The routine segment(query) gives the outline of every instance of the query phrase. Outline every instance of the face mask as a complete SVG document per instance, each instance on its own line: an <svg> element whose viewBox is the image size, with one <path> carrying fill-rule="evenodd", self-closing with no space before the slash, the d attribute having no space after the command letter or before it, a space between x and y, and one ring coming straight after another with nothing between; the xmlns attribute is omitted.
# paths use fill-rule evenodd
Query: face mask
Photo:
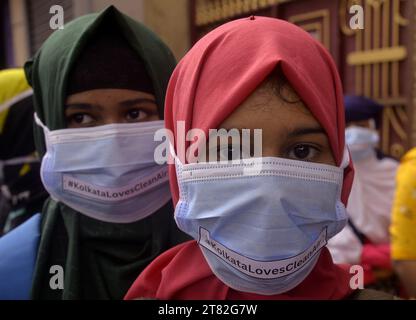
<svg viewBox="0 0 416 320"><path fill-rule="evenodd" d="M153 140L154 134L158 129L163 128L163 121L157 121L129 124L113 124L96 127L75 129L64 129L51 131L35 116L36 122L44 129L47 151L42 160L41 171L42 182L52 198L65 204L85 215L102 221L118 223L128 223L140 220L155 212L168 202L171 197L168 183L167 166L161 166L155 163L154 156L154 150L158 143Z"/></svg>
<svg viewBox="0 0 416 320"><path fill-rule="evenodd" d="M223 163L214 163L182 164L176 158L176 165L180 194L180 198L175 210L175 219L180 229L187 233L197 240L205 258L214 274L228 286L239 291L268 295L286 292L300 284L313 269L327 240L342 230L347 220L345 208L340 199L343 180L343 170L350 160L346 151L342 168L327 165L269 157Z"/></svg>
<svg viewBox="0 0 416 320"><path fill-rule="evenodd" d="M345 130L346 143L351 153L353 161L358 161L369 156L374 153L374 148L378 145L379 139L378 133L374 130L366 128L360 127L350 127Z"/></svg>

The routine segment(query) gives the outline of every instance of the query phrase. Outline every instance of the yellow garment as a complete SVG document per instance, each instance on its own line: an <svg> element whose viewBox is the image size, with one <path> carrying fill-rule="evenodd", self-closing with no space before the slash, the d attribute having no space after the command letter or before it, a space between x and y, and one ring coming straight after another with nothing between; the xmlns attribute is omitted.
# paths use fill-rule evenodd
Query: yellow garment
<svg viewBox="0 0 416 320"><path fill-rule="evenodd" d="M8 112L9 108L1 108L2 104L13 98L19 94L29 89L30 87L25 78L24 70L16 68L17 69L12 69L0 70L0 132L1 134Z"/></svg>
<svg viewBox="0 0 416 320"><path fill-rule="evenodd" d="M27 83L23 69L19 69L15 68L17 69L12 69L0 70L0 105L22 92L30 88L29 84Z"/></svg>
<svg viewBox="0 0 416 320"><path fill-rule="evenodd" d="M401 161L396 178L397 187L392 212L392 223L390 229L392 252L391 250L392 259L397 260L416 260L416 148L414 148L405 154Z"/></svg>

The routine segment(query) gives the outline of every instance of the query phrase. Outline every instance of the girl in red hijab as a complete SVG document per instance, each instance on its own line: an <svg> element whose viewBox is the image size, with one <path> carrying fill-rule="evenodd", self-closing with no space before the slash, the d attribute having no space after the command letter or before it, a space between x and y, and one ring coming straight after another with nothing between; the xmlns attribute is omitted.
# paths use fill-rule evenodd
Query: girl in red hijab
<svg viewBox="0 0 416 320"><path fill-rule="evenodd" d="M171 190L176 204L175 219L179 227L195 239L175 247L158 257L142 272L128 292L125 298L188 299L343 299L351 294L349 273L335 264L325 246L328 240L340 231L346 224L345 208L353 177L353 171L344 143L344 116L342 87L336 67L327 50L302 29L285 21L263 17L251 17L224 24L207 35L192 48L175 69L167 91L165 114L166 127L174 134L170 141L177 156L174 164L170 165ZM234 157L236 146L225 139L216 150L208 149L210 160L213 153L232 161L212 162L194 162L184 157L191 143L180 136L184 125L185 134L192 129L201 131L208 137L211 129L238 129L239 133L248 128L252 138L254 129L262 129L262 154L257 157L250 157L251 152L237 146L239 157Z"/></svg>

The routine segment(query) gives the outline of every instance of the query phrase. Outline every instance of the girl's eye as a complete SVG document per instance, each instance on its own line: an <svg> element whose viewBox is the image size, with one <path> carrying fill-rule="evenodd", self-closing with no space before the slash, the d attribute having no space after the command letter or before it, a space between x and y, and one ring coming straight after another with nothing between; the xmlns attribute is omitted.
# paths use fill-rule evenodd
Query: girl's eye
<svg viewBox="0 0 416 320"><path fill-rule="evenodd" d="M318 155L319 151L317 148L309 145L303 144L299 144L290 149L290 150L288 154L288 158L296 160L307 161L309 161L313 159Z"/></svg>
<svg viewBox="0 0 416 320"><path fill-rule="evenodd" d="M220 146L219 153L219 160L222 161L230 161L240 159L240 154L239 149L235 148L237 147L231 144L224 146Z"/></svg>
<svg viewBox="0 0 416 320"><path fill-rule="evenodd" d="M127 120L130 121L139 121L143 120L150 115L146 112L140 109L131 109L133 110L129 110L127 114Z"/></svg>
<svg viewBox="0 0 416 320"><path fill-rule="evenodd" d="M94 121L93 117L87 114L83 113L78 113L71 115L69 118L69 122L76 125L89 125Z"/></svg>

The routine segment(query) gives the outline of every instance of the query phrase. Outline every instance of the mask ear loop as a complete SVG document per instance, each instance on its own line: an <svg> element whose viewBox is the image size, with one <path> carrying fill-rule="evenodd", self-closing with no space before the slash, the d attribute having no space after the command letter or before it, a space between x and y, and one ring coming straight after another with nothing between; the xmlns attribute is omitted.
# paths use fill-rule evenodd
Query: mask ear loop
<svg viewBox="0 0 416 320"><path fill-rule="evenodd" d="M350 157L348 148L346 143L345 142L343 156L340 166L341 169L345 169L350 163Z"/></svg>
<svg viewBox="0 0 416 320"><path fill-rule="evenodd" d="M341 184L339 188L338 195L339 202L342 203L341 200L343 185L344 176L344 172L345 168L347 168L350 163L350 157L349 150L346 143L345 143L344 147L343 158L340 165L340 169L342 169L342 175Z"/></svg>
<svg viewBox="0 0 416 320"><path fill-rule="evenodd" d="M177 156L173 146L170 142L169 145L169 150L170 154L173 158L174 163L173 163L175 166L175 168L178 168L178 165L181 169L183 166L183 165L178 156Z"/></svg>
<svg viewBox="0 0 416 320"><path fill-rule="evenodd" d="M170 154L173 158L174 162L173 164L175 167L177 181L178 185L179 193L179 199L186 199L182 184L182 173L183 165L178 156L177 156L173 146L172 143L169 143L169 150ZM177 225L179 226L178 222L176 220L176 214L174 215ZM170 160L169 163L170 165ZM175 211L176 212L176 208Z"/></svg>
<svg viewBox="0 0 416 320"><path fill-rule="evenodd" d="M42 128L44 133L46 145L46 148L49 149L49 135L50 131L47 127L39 118L36 112L34 114L34 119L36 124Z"/></svg>
<svg viewBox="0 0 416 320"><path fill-rule="evenodd" d="M50 132L50 131L43 123L39 118L36 112L34 114L34 119L37 125L41 127L44 131Z"/></svg>

